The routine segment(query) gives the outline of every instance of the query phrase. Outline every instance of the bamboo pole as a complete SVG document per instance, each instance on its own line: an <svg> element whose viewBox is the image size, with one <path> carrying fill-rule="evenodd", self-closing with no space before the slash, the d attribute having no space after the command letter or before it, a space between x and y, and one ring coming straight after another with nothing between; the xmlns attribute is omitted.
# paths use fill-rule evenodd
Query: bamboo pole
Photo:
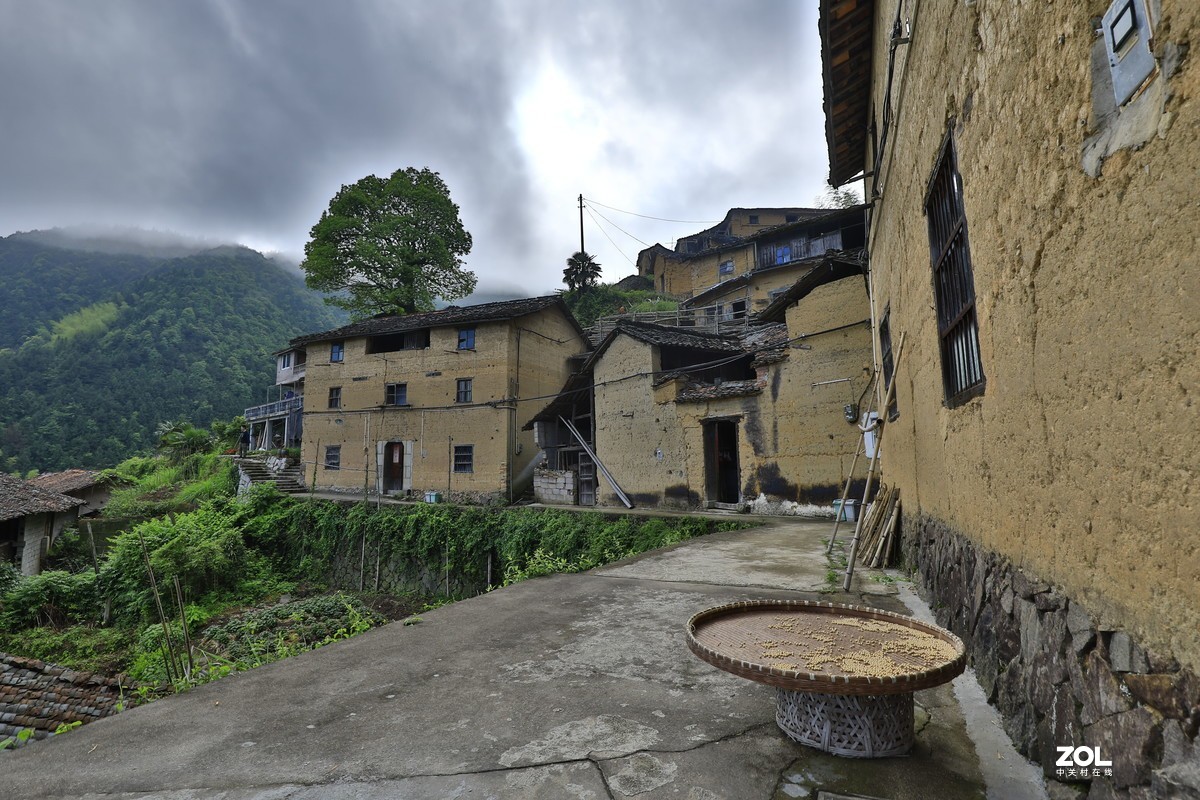
<svg viewBox="0 0 1200 800"><path fill-rule="evenodd" d="M907 331L901 334L893 364L893 372L892 379L889 383L884 400L880 407L884 414L891 403L893 397L898 376L898 369L903 353ZM884 426L877 421L875 449L871 459L862 501L864 506L869 495L872 480L882 447ZM843 585L843 591L849 591L852 581L856 555L862 523L862 516L860 515L851 544Z"/></svg>
<svg viewBox="0 0 1200 800"><path fill-rule="evenodd" d="M184 676L187 680L195 671L195 666L192 654L192 644L186 616L184 597L178 576L173 576L177 602L180 613L184 643L188 665L188 673Z"/></svg>
<svg viewBox="0 0 1200 800"><path fill-rule="evenodd" d="M173 681L172 674L173 667L177 676L183 671L175 662L175 655L164 610L146 545L141 532L137 531L139 541L147 568L152 592L164 634L164 643L167 650L168 657L166 662L168 679Z"/></svg>
<svg viewBox="0 0 1200 800"><path fill-rule="evenodd" d="M827 546L826 555L831 554L836 540L842 517L845 512L845 506L859 457L864 451L865 437L860 433L855 453L838 508L835 514L835 525Z"/></svg>

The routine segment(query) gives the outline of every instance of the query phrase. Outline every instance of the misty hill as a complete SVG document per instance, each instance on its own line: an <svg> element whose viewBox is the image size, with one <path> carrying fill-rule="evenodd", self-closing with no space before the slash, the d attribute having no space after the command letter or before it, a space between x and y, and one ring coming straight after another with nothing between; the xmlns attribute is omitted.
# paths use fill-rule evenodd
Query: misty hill
<svg viewBox="0 0 1200 800"><path fill-rule="evenodd" d="M264 390L275 381L271 352L301 333L334 327L345 320L305 287L298 275L253 251L238 247L220 247L177 258L62 248L24 233L0 239L0 465L0 471L56 470L71 467L105 467L155 445L154 429L163 421L185 419L206 428L213 419L229 419L263 398Z"/></svg>

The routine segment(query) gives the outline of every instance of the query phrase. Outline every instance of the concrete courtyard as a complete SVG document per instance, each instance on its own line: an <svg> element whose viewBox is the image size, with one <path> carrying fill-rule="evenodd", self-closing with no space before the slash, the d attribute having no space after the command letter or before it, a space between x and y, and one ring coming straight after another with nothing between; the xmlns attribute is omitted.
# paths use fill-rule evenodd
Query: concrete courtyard
<svg viewBox="0 0 1200 800"><path fill-rule="evenodd" d="M264 798L296 800L335 798L738 798L1045 798L1038 771L1013 751L970 671L951 684L917 694L917 745L909 757L860 762L828 756L791 742L774 723L774 690L721 672L694 657L686 647L683 626L691 615L711 606L742 599L795 597L865 604L928 618L928 610L896 574L859 571L851 593L834 592L823 543L832 523L776 519L757 529L712 535L586 573L535 579L422 614L417 624L395 624L108 718L0 757L0 798Z"/></svg>

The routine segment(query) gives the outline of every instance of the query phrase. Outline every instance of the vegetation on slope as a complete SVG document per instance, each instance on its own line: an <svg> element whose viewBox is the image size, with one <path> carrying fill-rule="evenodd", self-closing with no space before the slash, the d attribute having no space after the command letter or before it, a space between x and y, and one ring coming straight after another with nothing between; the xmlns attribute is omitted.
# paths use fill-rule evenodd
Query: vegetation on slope
<svg viewBox="0 0 1200 800"><path fill-rule="evenodd" d="M0 239L0 273L17 286L0 286L0 306L22 312L3 315L0 338L9 348L0 350L0 471L23 473L80 467L99 468L156 445L155 427L166 420L190 418L205 426L215 419L228 419L264 397L275 378L271 353L298 334L336 326L341 320L293 275L257 253L241 248L219 248L195 255L147 264L148 259L42 248L31 254L28 244ZM27 258L25 273L15 268L22 257ZM91 274L90 284L77 271ZM55 288L60 275L65 288ZM49 281L40 269L56 277Z"/></svg>
<svg viewBox="0 0 1200 800"><path fill-rule="evenodd" d="M742 527L745 523L682 517L644 518L526 508L497 509L443 505L353 506L281 495L270 486L257 487L241 499L235 499L230 460L209 452L130 459L111 471L127 485L115 496L119 509L157 514L116 535L96 564L89 543L79 532L68 531L52 549L48 571L25 579L0 566L0 650L84 669L129 673L135 680L185 686L298 653L455 598L422 594L383 597L334 589L334 565L357 560L364 546L385 560L448 576L447 584L487 588L489 558L495 565L493 583L503 585L554 572L578 571L714 531Z"/></svg>
<svg viewBox="0 0 1200 800"><path fill-rule="evenodd" d="M563 292L563 299L581 325L585 327L592 325L600 317L629 312L668 311L678 308L678 302L668 298L653 289L623 289L607 283Z"/></svg>

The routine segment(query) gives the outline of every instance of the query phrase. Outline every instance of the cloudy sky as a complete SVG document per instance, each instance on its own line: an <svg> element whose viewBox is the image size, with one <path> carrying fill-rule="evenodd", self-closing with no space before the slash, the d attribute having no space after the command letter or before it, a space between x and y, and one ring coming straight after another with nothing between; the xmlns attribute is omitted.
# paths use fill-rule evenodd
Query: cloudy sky
<svg viewBox="0 0 1200 800"><path fill-rule="evenodd" d="M815 0L442 0L206 0L186 3L151 0L0 0L0 233L81 224L136 226L240 243L299 257L310 229L341 185L410 165L440 171L476 244L467 261L486 293L543 293L560 287L563 262L579 244L578 194L593 201L585 215L586 246L602 262L606 281L629 275L641 241L667 243L720 219L731 206L813 205L827 174ZM690 222L658 222L623 212Z"/></svg>

